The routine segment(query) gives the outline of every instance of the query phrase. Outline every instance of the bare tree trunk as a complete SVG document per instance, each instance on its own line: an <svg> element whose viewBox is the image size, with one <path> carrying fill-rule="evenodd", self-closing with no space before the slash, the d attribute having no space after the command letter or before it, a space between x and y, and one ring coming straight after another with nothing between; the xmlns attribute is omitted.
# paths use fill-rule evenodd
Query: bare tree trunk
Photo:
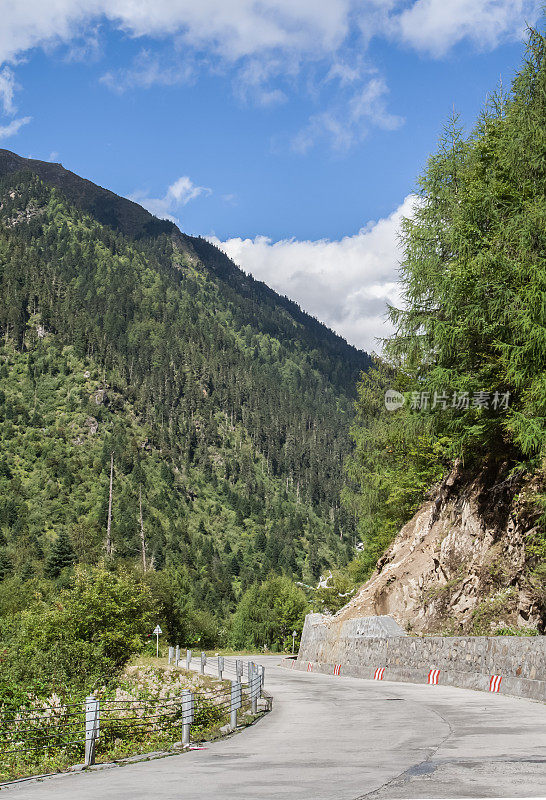
<svg viewBox="0 0 546 800"><path fill-rule="evenodd" d="M140 526L141 548L142 555L143 571L146 572L147 570L146 555L146 551L145 536L143 519L142 504L142 487L140 483L139 488L139 504Z"/></svg>
<svg viewBox="0 0 546 800"><path fill-rule="evenodd" d="M113 487L114 458L113 451L111 452L110 469L110 478L109 499L106 542L106 552L107 556L112 556L111 524L112 520L112 509Z"/></svg>

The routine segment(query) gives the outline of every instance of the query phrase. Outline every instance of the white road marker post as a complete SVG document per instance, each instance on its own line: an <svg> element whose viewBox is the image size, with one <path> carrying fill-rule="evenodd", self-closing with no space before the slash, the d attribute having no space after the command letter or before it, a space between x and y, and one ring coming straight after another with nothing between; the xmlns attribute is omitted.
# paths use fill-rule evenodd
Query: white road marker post
<svg viewBox="0 0 546 800"><path fill-rule="evenodd" d="M191 669L192 651L188 649L187 648L186 655L186 670L190 670Z"/></svg>
<svg viewBox="0 0 546 800"><path fill-rule="evenodd" d="M259 679L257 673L254 673L253 675L251 687L251 713L256 715L257 711L257 693L256 689L259 684Z"/></svg>
<svg viewBox="0 0 546 800"><path fill-rule="evenodd" d="M292 640L293 638L292 647L292 655L294 655L295 651L295 640L297 636L297 632L293 630L292 635Z"/></svg>
<svg viewBox="0 0 546 800"><path fill-rule="evenodd" d="M205 666L207 662L206 654L203 652L201 652L200 673L202 676L205 672Z"/></svg>
<svg viewBox="0 0 546 800"><path fill-rule="evenodd" d="M152 633L156 636L156 657L159 657L159 637L162 633L162 629L158 624Z"/></svg>
<svg viewBox="0 0 546 800"><path fill-rule="evenodd" d="M243 674L243 664L242 660L236 659L236 679L237 681L241 681Z"/></svg>
<svg viewBox="0 0 546 800"><path fill-rule="evenodd" d="M237 710L241 708L242 704L242 683L238 680L232 680L231 685L230 719L230 728L234 731L237 727Z"/></svg>
<svg viewBox="0 0 546 800"><path fill-rule="evenodd" d="M85 705L85 766L92 766L95 762L95 744L99 734L99 721L100 717L99 704L99 700L92 695L86 698Z"/></svg>
<svg viewBox="0 0 546 800"><path fill-rule="evenodd" d="M188 746L190 743L190 727L194 720L194 716L195 702L193 693L189 692L184 692L182 695L182 744Z"/></svg>
<svg viewBox="0 0 546 800"><path fill-rule="evenodd" d="M175 665L178 667L180 659L180 649L179 645L176 645L175 654Z"/></svg>
<svg viewBox="0 0 546 800"><path fill-rule="evenodd" d="M174 648L173 646L169 646L168 655L168 664L171 664L174 658Z"/></svg>
<svg viewBox="0 0 546 800"><path fill-rule="evenodd" d="M218 656L218 676L220 680L222 680L222 676L224 669L224 657L222 656Z"/></svg>

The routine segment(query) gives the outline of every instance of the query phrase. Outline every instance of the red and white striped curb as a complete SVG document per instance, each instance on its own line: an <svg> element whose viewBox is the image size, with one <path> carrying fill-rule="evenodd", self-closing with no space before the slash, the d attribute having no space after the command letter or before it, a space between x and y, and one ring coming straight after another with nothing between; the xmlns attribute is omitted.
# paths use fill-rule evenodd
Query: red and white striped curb
<svg viewBox="0 0 546 800"><path fill-rule="evenodd" d="M437 685L439 680L440 670L438 669L431 669L428 674L428 684L433 685Z"/></svg>
<svg viewBox="0 0 546 800"><path fill-rule="evenodd" d="M307 666L307 670L308 672L312 672L313 670L313 663L309 662Z"/></svg>
<svg viewBox="0 0 546 800"><path fill-rule="evenodd" d="M374 680L383 680L385 669L384 667L380 668L376 668L374 675Z"/></svg>
<svg viewBox="0 0 546 800"><path fill-rule="evenodd" d="M502 676L498 675L492 675L490 679L489 687L489 691L497 693L499 692L502 679Z"/></svg>
<svg viewBox="0 0 546 800"><path fill-rule="evenodd" d="M334 676L340 676L341 664L335 664L334 667L333 672Z"/></svg>

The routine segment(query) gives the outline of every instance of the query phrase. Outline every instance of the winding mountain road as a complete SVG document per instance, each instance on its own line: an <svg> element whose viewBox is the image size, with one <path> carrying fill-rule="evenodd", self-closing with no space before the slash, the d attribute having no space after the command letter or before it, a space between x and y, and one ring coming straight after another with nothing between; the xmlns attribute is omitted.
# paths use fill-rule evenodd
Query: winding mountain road
<svg viewBox="0 0 546 800"><path fill-rule="evenodd" d="M540 703L448 687L381 682L289 671L278 666L278 657L254 658L266 666L266 686L274 697L274 710L249 730L211 744L208 748L152 761L57 776L8 786L1 791L6 800L187 800L286 800L339 800L412 798L546 797L546 707Z"/></svg>

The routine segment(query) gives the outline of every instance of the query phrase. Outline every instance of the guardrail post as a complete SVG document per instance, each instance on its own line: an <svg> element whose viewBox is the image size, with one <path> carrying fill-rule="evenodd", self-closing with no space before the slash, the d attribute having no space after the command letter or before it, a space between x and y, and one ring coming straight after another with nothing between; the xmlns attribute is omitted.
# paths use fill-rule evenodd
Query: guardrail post
<svg viewBox="0 0 546 800"><path fill-rule="evenodd" d="M179 645L176 645L175 654L175 665L178 667L180 659L180 649Z"/></svg>
<svg viewBox="0 0 546 800"><path fill-rule="evenodd" d="M263 688L265 684L265 666L263 665L261 665L261 688Z"/></svg>
<svg viewBox="0 0 546 800"><path fill-rule="evenodd" d="M86 698L85 705L85 766L92 766L95 762L95 744L99 734L99 724L100 717L99 700L91 695Z"/></svg>
<svg viewBox="0 0 546 800"><path fill-rule="evenodd" d="M186 652L186 669L189 671L191 669L192 651L188 649Z"/></svg>
<svg viewBox="0 0 546 800"><path fill-rule="evenodd" d="M260 692L261 681L261 677L258 672L253 670L251 683L249 684L250 688L251 700L251 713L256 714L258 709L257 706L258 696Z"/></svg>
<svg viewBox="0 0 546 800"><path fill-rule="evenodd" d="M190 741L190 727L194 720L195 702L193 693L189 692L184 692L182 695L182 741L183 745L189 745Z"/></svg>
<svg viewBox="0 0 546 800"><path fill-rule="evenodd" d="M222 656L218 656L218 676L221 681L224 668L224 657Z"/></svg>
<svg viewBox="0 0 546 800"><path fill-rule="evenodd" d="M168 653L168 664L171 664L173 660L174 656L174 648L173 646L169 646Z"/></svg>
<svg viewBox="0 0 546 800"><path fill-rule="evenodd" d="M242 705L242 683L238 680L232 680L231 685L230 719L230 728L234 731L237 727L237 711Z"/></svg>
<svg viewBox="0 0 546 800"><path fill-rule="evenodd" d="M200 673L200 674L204 674L205 670L205 666L207 662L206 655L204 652L201 652Z"/></svg>
<svg viewBox="0 0 546 800"><path fill-rule="evenodd" d="M243 664L242 660L236 659L236 677L237 681L241 681L243 674Z"/></svg>
<svg viewBox="0 0 546 800"><path fill-rule="evenodd" d="M248 684L250 687L252 672L253 674L253 662L249 661L248 663L247 661L247 672Z"/></svg>

